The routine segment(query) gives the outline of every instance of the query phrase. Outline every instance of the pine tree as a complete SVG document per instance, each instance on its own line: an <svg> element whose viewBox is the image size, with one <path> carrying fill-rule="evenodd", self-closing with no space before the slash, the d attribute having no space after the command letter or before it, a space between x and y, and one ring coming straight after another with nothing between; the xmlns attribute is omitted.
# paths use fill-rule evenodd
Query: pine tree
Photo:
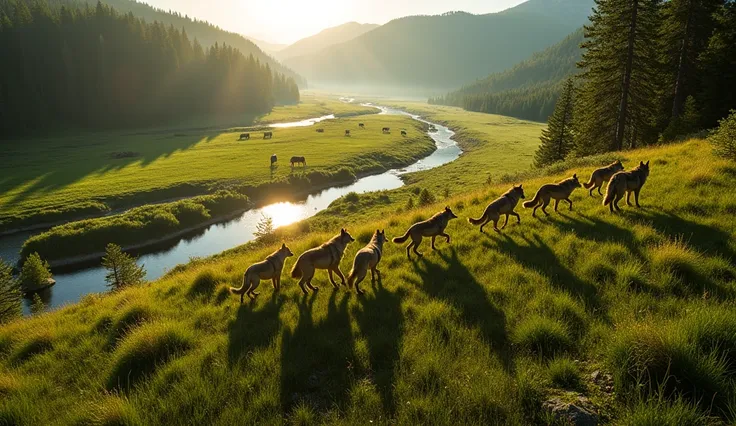
<svg viewBox="0 0 736 426"><path fill-rule="evenodd" d="M143 266L138 266L135 258L122 251L121 247L110 242L106 247L105 255L102 260L102 264L108 271L105 277L108 286L115 290L128 286L138 284L144 280L146 273Z"/></svg>
<svg viewBox="0 0 736 426"><path fill-rule="evenodd" d="M736 106L736 47L736 2L730 1L724 6L719 8L715 16L716 28L709 41L707 49L702 53L701 60L703 71L701 90L698 99L702 115L701 125L708 128L716 125L719 120L726 117L731 109Z"/></svg>
<svg viewBox="0 0 736 426"><path fill-rule="evenodd" d="M52 276L48 262L42 259L38 253L34 252L27 257L24 262L21 269L21 286L23 290L30 292L39 290L48 286Z"/></svg>
<svg viewBox="0 0 736 426"><path fill-rule="evenodd" d="M0 259L0 324L4 323L21 316L21 297L20 284L17 279L13 276L12 267Z"/></svg>
<svg viewBox="0 0 736 426"><path fill-rule="evenodd" d="M261 219L259 221L256 225L256 231L254 232L254 236L262 240L270 240L273 236L275 228L274 226L272 217L266 215L262 213Z"/></svg>
<svg viewBox="0 0 736 426"><path fill-rule="evenodd" d="M657 90L659 67L657 59L657 39L659 23L659 0L597 0L590 26L585 26L585 40L582 46L585 50L578 65L581 70L582 85L578 93L576 120L576 154L581 155L635 147L641 142L650 142L653 138L651 127Z"/></svg>
<svg viewBox="0 0 736 426"><path fill-rule="evenodd" d="M556 162L564 160L571 151L574 145L573 134L573 116L575 91L573 79L569 78L565 83L562 93L555 107L553 115L549 119L547 128L542 130L541 143L535 154L535 167L540 168Z"/></svg>

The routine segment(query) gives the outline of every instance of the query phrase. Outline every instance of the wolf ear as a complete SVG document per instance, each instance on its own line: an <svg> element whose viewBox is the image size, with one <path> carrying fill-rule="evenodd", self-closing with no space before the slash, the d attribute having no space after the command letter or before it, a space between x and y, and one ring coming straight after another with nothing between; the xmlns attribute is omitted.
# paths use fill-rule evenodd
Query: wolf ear
<svg viewBox="0 0 736 426"><path fill-rule="evenodd" d="M649 160L644 164L648 167L649 167L650 160L649 162Z"/></svg>
<svg viewBox="0 0 736 426"><path fill-rule="evenodd" d="M450 211L450 207L448 206L446 206L445 209L446 211Z"/></svg>
<svg viewBox="0 0 736 426"><path fill-rule="evenodd" d="M341 234L344 234L346 232L344 228L341 229Z"/></svg>
<svg viewBox="0 0 736 426"><path fill-rule="evenodd" d="M520 183L519 188L522 188L523 186L523 184L521 184Z"/></svg>
<svg viewBox="0 0 736 426"><path fill-rule="evenodd" d="M573 177L575 179L577 179L577 174L574 174Z"/></svg>
<svg viewBox="0 0 736 426"><path fill-rule="evenodd" d="M640 161L640 166L644 166L644 165L643 161Z"/></svg>
<svg viewBox="0 0 736 426"><path fill-rule="evenodd" d="M282 249L286 248L285 243L282 243L282 248L281 246Z"/></svg>
<svg viewBox="0 0 736 426"><path fill-rule="evenodd" d="M383 230L381 230L381 234L385 235L385 229Z"/></svg>
<svg viewBox="0 0 736 426"><path fill-rule="evenodd" d="M376 232L374 233L379 234L381 233L379 229L376 229Z"/></svg>

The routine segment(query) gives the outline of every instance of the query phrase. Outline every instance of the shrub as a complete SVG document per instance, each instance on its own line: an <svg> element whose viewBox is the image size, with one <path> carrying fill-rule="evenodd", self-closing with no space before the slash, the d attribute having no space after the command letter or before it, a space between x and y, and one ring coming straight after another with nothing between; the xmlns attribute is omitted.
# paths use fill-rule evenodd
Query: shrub
<svg viewBox="0 0 736 426"><path fill-rule="evenodd" d="M256 225L256 229L254 232L255 237L264 241L268 241L272 239L275 228L273 222L273 218L262 213L259 221Z"/></svg>
<svg viewBox="0 0 736 426"><path fill-rule="evenodd" d="M578 389L581 385L581 380L579 368L570 358L556 358L548 364L548 371L551 382L558 387L569 389Z"/></svg>
<svg viewBox="0 0 736 426"><path fill-rule="evenodd" d="M38 290L47 287L52 276L48 262L42 260L38 253L34 252L27 257L23 264L21 274L21 286L23 290L29 292Z"/></svg>
<svg viewBox="0 0 736 426"><path fill-rule="evenodd" d="M407 201L406 208L408 210L410 210L414 208L415 206L414 200L412 196L410 196Z"/></svg>
<svg viewBox="0 0 736 426"><path fill-rule="evenodd" d="M729 115L725 118L719 121L719 126L708 138L709 141L714 147L715 154L733 161L736 160L736 110L731 110Z"/></svg>
<svg viewBox="0 0 736 426"><path fill-rule="evenodd" d="M108 286L114 290L118 290L127 286L135 285L140 283L144 280L146 273L143 267L136 264L136 258L132 257L126 253L123 252L120 246L111 243L106 246L106 253L102 260L102 264L108 271L105 277Z"/></svg>
<svg viewBox="0 0 736 426"><path fill-rule="evenodd" d="M113 366L107 382L108 389L118 388L126 390L135 385L139 380L148 376L164 363L193 347L192 336L180 327L171 324L151 323L139 327L130 333L119 345L114 355Z"/></svg>
<svg viewBox="0 0 736 426"><path fill-rule="evenodd" d="M353 191L345 195L344 198L345 201L350 203L354 203L358 202L360 197L359 196L356 192Z"/></svg>
<svg viewBox="0 0 736 426"><path fill-rule="evenodd" d="M20 282L13 276L12 267L0 259L0 325L14 319L20 317L22 313L21 301L22 295L20 289Z"/></svg>
<svg viewBox="0 0 736 426"><path fill-rule="evenodd" d="M418 201L420 206L426 206L434 203L435 202L435 198L433 194L425 188L420 192Z"/></svg>
<svg viewBox="0 0 736 426"><path fill-rule="evenodd" d="M565 326L559 321L540 316L532 316L517 325L512 337L513 342L521 348L538 354L544 357L551 357L555 355L569 350L573 346L571 338Z"/></svg>
<svg viewBox="0 0 736 426"><path fill-rule="evenodd" d="M203 295L208 297L212 295L216 288L218 279L212 270L204 270L197 275L189 288L188 293L189 297L195 297Z"/></svg>

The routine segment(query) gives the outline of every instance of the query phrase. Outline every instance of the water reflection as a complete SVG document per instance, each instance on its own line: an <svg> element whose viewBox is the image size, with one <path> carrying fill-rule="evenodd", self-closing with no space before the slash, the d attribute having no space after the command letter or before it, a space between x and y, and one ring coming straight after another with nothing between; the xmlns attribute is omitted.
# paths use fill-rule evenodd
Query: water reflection
<svg viewBox="0 0 736 426"><path fill-rule="evenodd" d="M362 193L372 191L397 189L403 185L400 175L411 172L430 169L454 160L462 153L451 137L455 134L447 127L432 123L438 130L429 134L436 144L437 150L427 157L405 168L392 170L376 175L364 177L349 185L328 188L299 201L274 203L245 212L237 218L194 231L184 236L160 243L135 253L147 271L147 279L153 280L160 277L168 270L195 257L206 257L240 245L253 239L257 223L265 216L272 217L275 227L285 226L310 217L329 206L335 200L350 192ZM44 292L42 298L50 308L78 301L86 294L105 291L105 271L97 260L85 265L76 265L72 268L54 268L54 274L57 284ZM12 243L16 247L9 247L4 237L0 242L2 253L18 252L25 238L16 236ZM389 108L374 106L381 109L381 114L395 114L408 115L417 120L429 123L417 116ZM29 310L30 300L26 300L25 312ZM328 119L324 116L314 120Z"/></svg>

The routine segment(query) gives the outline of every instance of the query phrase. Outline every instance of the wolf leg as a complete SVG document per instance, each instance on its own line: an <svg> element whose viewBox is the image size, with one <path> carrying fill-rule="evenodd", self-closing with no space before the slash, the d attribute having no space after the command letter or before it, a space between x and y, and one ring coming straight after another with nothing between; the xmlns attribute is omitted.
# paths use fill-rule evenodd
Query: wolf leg
<svg viewBox="0 0 736 426"><path fill-rule="evenodd" d="M507 213L505 216L505 221L502 227L500 228L503 229L506 227L506 226L508 222L509 218L509 214Z"/></svg>
<svg viewBox="0 0 736 426"><path fill-rule="evenodd" d="M571 200L568 198L566 198L565 201L567 201L569 204L569 210L572 211L573 204Z"/></svg>
<svg viewBox="0 0 736 426"><path fill-rule="evenodd" d="M632 191L626 191L626 202L627 206L631 206L630 200L631 192Z"/></svg>
<svg viewBox="0 0 736 426"><path fill-rule="evenodd" d="M512 212L509 213L517 218L517 223L520 223L521 222L520 217L521 216L517 213L512 211Z"/></svg>
<svg viewBox="0 0 736 426"><path fill-rule="evenodd" d="M554 211L557 212L558 212L558 205L560 200L558 199L555 200Z"/></svg>
<svg viewBox="0 0 736 426"><path fill-rule="evenodd" d="M346 283L345 278L339 267L339 264L334 267L334 271L337 276L341 279L341 285L346 286Z"/></svg>
<svg viewBox="0 0 736 426"><path fill-rule="evenodd" d="M442 236L446 238L446 242L449 243L450 243L450 238L449 234L448 234L444 232L441 233L437 235Z"/></svg>
<svg viewBox="0 0 736 426"><path fill-rule="evenodd" d="M636 207L640 208L641 207L639 203L639 195L640 189L638 189L634 191Z"/></svg>
<svg viewBox="0 0 736 426"><path fill-rule="evenodd" d="M335 281L333 275L333 271L332 269L328 269L328 273L330 281L335 289L339 288L339 286Z"/></svg>
<svg viewBox="0 0 736 426"><path fill-rule="evenodd" d="M422 241L422 237L421 236L414 240L413 241L413 245L414 243L413 250L414 252L417 256L422 257L423 255L422 253L418 252L417 248L418 248Z"/></svg>
<svg viewBox="0 0 736 426"><path fill-rule="evenodd" d="M543 204L541 208L543 213L547 216L549 216L549 214L546 210L546 208L549 204L550 203L550 199L548 198L546 199L545 199Z"/></svg>
<svg viewBox="0 0 736 426"><path fill-rule="evenodd" d="M436 250L435 243L436 234L435 236L434 234L431 238L431 248L434 250Z"/></svg>

